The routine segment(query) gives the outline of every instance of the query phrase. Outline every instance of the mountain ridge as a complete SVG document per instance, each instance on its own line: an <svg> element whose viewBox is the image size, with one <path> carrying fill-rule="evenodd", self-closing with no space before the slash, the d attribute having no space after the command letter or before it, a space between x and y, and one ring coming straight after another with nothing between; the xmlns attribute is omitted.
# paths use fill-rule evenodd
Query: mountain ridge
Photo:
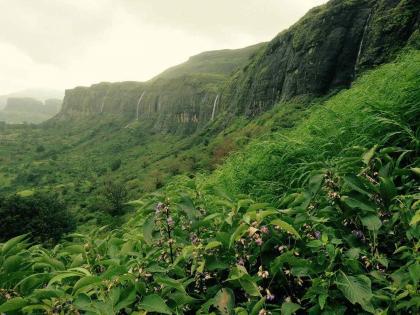
<svg viewBox="0 0 420 315"><path fill-rule="evenodd" d="M202 53L192 57L186 63L170 68L148 82L99 83L86 88L79 87L66 91L63 109L55 119L63 120L107 113L124 117L128 122L144 118L155 121L153 129L157 131L190 134L203 127L223 112L239 115L254 116L266 111L278 102L284 102L296 97L312 98L321 96L333 91L348 87L358 74L391 59L406 43L418 41L419 7L414 0L395 1L391 0L360 0L342 1L332 0L326 4L312 9L299 21L288 29L283 31L268 43L263 43L237 50L222 50ZM238 55L227 67L224 63L226 59L225 53L231 56ZM235 68L240 70L228 72ZM214 60L209 61L210 55Z"/></svg>

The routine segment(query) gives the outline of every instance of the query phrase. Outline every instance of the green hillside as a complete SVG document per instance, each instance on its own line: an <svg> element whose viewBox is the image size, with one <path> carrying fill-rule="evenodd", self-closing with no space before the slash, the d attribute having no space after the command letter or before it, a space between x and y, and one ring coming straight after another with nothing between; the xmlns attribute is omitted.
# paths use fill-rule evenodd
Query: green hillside
<svg viewBox="0 0 420 315"><path fill-rule="evenodd" d="M300 21L268 42L241 49L204 52L146 82L105 82L66 90L61 112L40 125L0 123L0 314L71 314L78 315L149 314L280 315L303 314L416 314L420 308L419 268L420 220L420 105L420 7L415 0L333 0L308 12ZM56 103L51 100L41 107L52 110Z"/></svg>
<svg viewBox="0 0 420 315"><path fill-rule="evenodd" d="M40 310L73 314L82 311L91 314L114 314L122 312L190 313L259 314L270 311L274 314L290 314L301 311L312 313L346 313L411 312L418 309L418 262L419 220L418 187L419 145L418 134L420 53L411 52L363 77L351 89L311 108L309 116L290 130L270 135L268 139L256 140L211 176L199 176L195 179L176 177L163 190L129 203L138 210L118 230L96 229L88 234L71 234L52 250L30 245L24 236L13 239L2 245L1 252L2 270L8 274L2 278L3 296L11 296L0 308L4 312L22 311L31 313ZM251 181L258 185L249 186L250 176L258 177Z"/></svg>

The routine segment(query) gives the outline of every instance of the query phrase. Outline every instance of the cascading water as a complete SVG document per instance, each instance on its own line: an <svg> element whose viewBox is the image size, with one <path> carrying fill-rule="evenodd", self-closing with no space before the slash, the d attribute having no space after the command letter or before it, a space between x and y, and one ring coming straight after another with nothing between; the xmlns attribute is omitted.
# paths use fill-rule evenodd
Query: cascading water
<svg viewBox="0 0 420 315"><path fill-rule="evenodd" d="M354 77L356 77L358 65L363 48L364 43L366 34L368 29L370 20L372 15L372 12L370 12L365 24L362 36L359 47L358 52L355 63L354 68Z"/></svg>
<svg viewBox="0 0 420 315"><path fill-rule="evenodd" d="M106 99L108 95L109 91L109 89L108 89L103 99L101 106L100 113L103 113L105 102Z"/></svg>
<svg viewBox="0 0 420 315"><path fill-rule="evenodd" d="M214 120L216 108L219 97L219 94L217 94L217 95L214 102L213 107L211 118L211 122L212 121Z"/></svg>
<svg viewBox="0 0 420 315"><path fill-rule="evenodd" d="M141 103L143 97L145 93L145 91L143 91L137 103L136 114L136 120L139 120L139 107Z"/></svg>

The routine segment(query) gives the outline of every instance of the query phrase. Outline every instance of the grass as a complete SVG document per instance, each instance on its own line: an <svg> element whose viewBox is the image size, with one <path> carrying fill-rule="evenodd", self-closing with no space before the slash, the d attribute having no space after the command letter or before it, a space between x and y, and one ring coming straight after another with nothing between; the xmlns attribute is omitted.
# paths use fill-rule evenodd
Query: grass
<svg viewBox="0 0 420 315"><path fill-rule="evenodd" d="M383 135L389 127L399 126L399 132L405 132L405 126L417 127L420 120L418 102L420 98L420 52L414 51L403 56L396 62L385 65L365 75L355 83L351 89L343 91L330 99L311 108L309 117L296 128L275 133L268 139L256 140L245 149L229 158L226 164L219 170L215 180L223 182L226 188L235 193L248 193L256 197L267 198L274 201L283 193L301 183L299 179L306 173L316 169L334 167L336 157L348 155L349 148L358 146L368 148L376 144L392 143L393 137L384 140ZM413 141L418 141L418 134L412 136Z"/></svg>

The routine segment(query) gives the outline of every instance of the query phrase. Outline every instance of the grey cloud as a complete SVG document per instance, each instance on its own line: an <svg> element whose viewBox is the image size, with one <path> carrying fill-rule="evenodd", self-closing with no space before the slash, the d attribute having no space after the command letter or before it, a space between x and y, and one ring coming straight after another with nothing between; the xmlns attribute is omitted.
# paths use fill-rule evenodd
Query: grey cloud
<svg viewBox="0 0 420 315"><path fill-rule="evenodd" d="M82 4L90 1L22 0L2 0L0 4L0 11L2 15L0 22L0 41L11 44L24 52L36 62L45 63L64 63L70 59L72 55L79 55L92 41L100 40L106 30L112 27L113 4L109 1L101 1L105 5L91 8Z"/></svg>

